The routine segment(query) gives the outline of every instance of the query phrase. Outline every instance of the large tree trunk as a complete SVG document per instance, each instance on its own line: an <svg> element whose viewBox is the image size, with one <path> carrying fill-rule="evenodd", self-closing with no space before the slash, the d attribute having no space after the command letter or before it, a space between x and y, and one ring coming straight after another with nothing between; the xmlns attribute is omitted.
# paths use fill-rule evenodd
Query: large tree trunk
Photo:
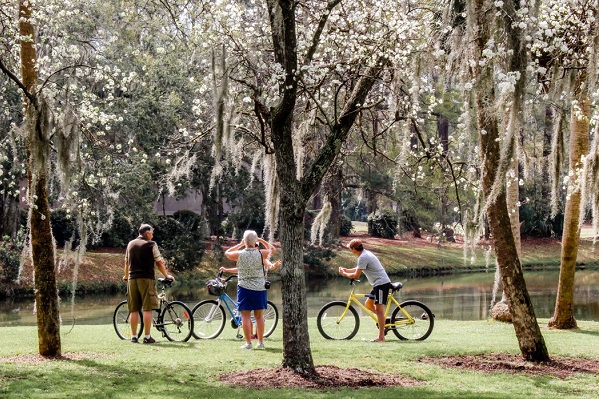
<svg viewBox="0 0 599 399"><path fill-rule="evenodd" d="M34 269L34 279L39 346L39 353L44 356L61 356L60 321L55 266L54 242L51 229L47 187L48 178L50 145L49 141L50 131L48 111L43 99L36 93L37 80L36 63L37 58L34 46L34 28L30 21L32 11L29 1L20 0L20 10L21 60L22 78L26 96L25 104L26 126L25 141L28 166L30 239L32 261Z"/></svg>
<svg viewBox="0 0 599 399"><path fill-rule="evenodd" d="M284 355L283 366L288 367L304 375L315 376L316 372L312 358L308 331L303 258L303 219L307 202L341 149L341 145L346 139L359 111L374 83L380 75L384 64L383 60L375 66L366 68L356 83L350 95L333 126L329 127L328 135L310 164L306 166L301 179L296 176L296 166L292 140L293 126L292 122L298 93L297 76L298 67L295 22L295 2L287 0L267 0L275 60L285 69L285 81L280 87L280 99L277 105L262 114L269 122L276 161L276 173L280 183L279 224L283 265L281 273L283 287L283 317ZM339 1L333 1L328 4L330 8L334 7Z"/></svg>
<svg viewBox="0 0 599 399"><path fill-rule="evenodd" d="M471 6L473 19L470 26L474 37L474 52L473 75L475 79L475 90L477 121L481 141L482 177L483 191L487 202L487 214L494 245L497 260L504 289L512 315L513 323L521 352L525 359L535 361L545 361L550 358L534 312L524 279L507 207L505 184L495 184L498 177L500 154L500 141L497 116L494 106L496 101L494 88L492 63L488 62L482 64L477 61L484 59L482 55L491 37L491 30L494 25L494 13L487 12L493 5L486 0L472 0ZM510 4L513 10L513 3L508 0Z"/></svg>
<svg viewBox="0 0 599 399"><path fill-rule="evenodd" d="M581 183L578 177L583 166L581 159L589 151L590 107L590 100L585 89L580 89L586 81L584 70L578 73L580 74L575 86L579 88L575 94L577 106L572 106L570 128L570 140L569 169L568 194L566 202L562 240L559 283L556 304L554 314L548 323L549 327L561 329L569 329L576 328L577 324L574 315L574 289L575 269L580 236L580 225Z"/></svg>
<svg viewBox="0 0 599 399"><path fill-rule="evenodd" d="M303 263L303 236L304 232L303 219L305 208L297 197L289 191L290 187L282 184L281 189L290 195L282 195L280 206L280 240L283 251L281 275L283 298L283 366L288 367L303 375L315 375L315 371L311 351L307 320L307 307L304 270ZM293 201L297 198L298 202Z"/></svg>

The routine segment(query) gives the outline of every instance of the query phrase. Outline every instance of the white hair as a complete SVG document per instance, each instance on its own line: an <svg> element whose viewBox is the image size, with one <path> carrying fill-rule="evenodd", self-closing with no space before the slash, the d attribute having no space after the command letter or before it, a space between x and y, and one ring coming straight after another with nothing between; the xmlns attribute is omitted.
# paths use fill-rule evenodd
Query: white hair
<svg viewBox="0 0 599 399"><path fill-rule="evenodd" d="M250 248L254 247L256 243L258 237L256 232L252 230L246 230L243 235L243 242L244 240L246 246Z"/></svg>

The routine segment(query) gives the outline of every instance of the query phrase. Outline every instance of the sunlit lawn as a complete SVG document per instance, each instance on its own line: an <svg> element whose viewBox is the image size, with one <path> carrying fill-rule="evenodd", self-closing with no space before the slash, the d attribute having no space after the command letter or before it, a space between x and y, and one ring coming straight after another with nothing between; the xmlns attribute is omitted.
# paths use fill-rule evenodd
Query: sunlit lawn
<svg viewBox="0 0 599 399"><path fill-rule="evenodd" d="M596 398L599 391L599 375L579 374L564 380L549 376L535 377L524 374L513 375L500 372L489 374L440 367L416 361L422 356L489 353L499 352L517 354L519 350L512 326L491 321L457 321L437 320L432 336L424 342L402 342L391 336L386 344L375 344L367 341L375 335L374 325L364 322L356 338L350 341L328 341L319 336L314 320L310 319L310 334L313 357L316 364L356 368L387 373L396 373L423 381L422 385L410 388L305 390L291 389L253 390L226 386L219 381L219 374L241 370L278 367L282 358L282 334L280 326L268 341L266 351L241 351L233 329L227 327L218 339L177 343L162 341L155 345L132 344L118 339L110 325L91 326L83 325L62 327L62 351L82 359L38 362L19 361L23 356L37 354L37 331L35 327L0 327L0 398L179 398L451 398ZM579 322L580 329L576 331L543 331L551 355L599 358L599 322Z"/></svg>

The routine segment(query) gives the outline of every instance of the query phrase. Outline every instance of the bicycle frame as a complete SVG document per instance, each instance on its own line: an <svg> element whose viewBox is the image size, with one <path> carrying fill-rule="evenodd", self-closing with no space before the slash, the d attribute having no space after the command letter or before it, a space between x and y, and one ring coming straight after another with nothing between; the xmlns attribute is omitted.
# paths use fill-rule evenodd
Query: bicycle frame
<svg viewBox="0 0 599 399"><path fill-rule="evenodd" d="M160 292L157 296L159 302L156 308L152 309L151 316L151 325L170 341L187 341L193 333L193 322L191 310L185 303L175 300L170 302L164 290L171 285L172 280L166 279L158 279ZM129 339L133 336L130 327L130 320L131 312L129 312L126 299L116 306L113 316L113 325L118 336L122 339ZM139 311L139 321L137 331L137 336L141 336L144 329L144 323L142 311Z"/></svg>
<svg viewBox="0 0 599 399"><path fill-rule="evenodd" d="M237 306L234 300L228 295L228 294L224 293L217 297L217 303L218 305L213 308L213 312L217 310L218 306L219 306L224 303L225 307L230 315L236 322L237 326L241 326L241 317L238 310L237 311ZM208 318L212 318L214 313L208 314Z"/></svg>
<svg viewBox="0 0 599 399"><path fill-rule="evenodd" d="M394 296L392 292L389 292L384 315L386 320L385 328L389 328L403 325L414 324L414 318L402 308L400 304ZM356 304L360 308L378 324L378 319L376 313L366 307L358 298L367 298L369 294L356 294L354 285L348 299L345 310L336 322L340 323L347 314L352 303ZM389 316L392 306L393 305L397 306L405 316L406 320L397 321L394 323L390 323Z"/></svg>
<svg viewBox="0 0 599 399"><path fill-rule="evenodd" d="M218 277L223 286L218 288L218 292L209 288L208 290L211 295L214 295L213 299L208 299L201 301L194 306L192 310L192 318L196 321L195 325L198 329L191 334L197 339L210 339L215 338L221 333L227 319L229 319L229 323L232 328L237 330L237 338L244 338L240 333L243 322L242 312L239 311L237 301L227 294L226 287L229 280L238 276L236 275L229 276L227 279L222 279L220 272ZM267 306L260 319L265 321L264 339L270 336L276 327L278 322L278 311L275 305L271 301L267 301ZM256 316L250 311L250 319L252 324L256 324ZM213 284L215 288L219 284L215 283L209 283L208 288Z"/></svg>

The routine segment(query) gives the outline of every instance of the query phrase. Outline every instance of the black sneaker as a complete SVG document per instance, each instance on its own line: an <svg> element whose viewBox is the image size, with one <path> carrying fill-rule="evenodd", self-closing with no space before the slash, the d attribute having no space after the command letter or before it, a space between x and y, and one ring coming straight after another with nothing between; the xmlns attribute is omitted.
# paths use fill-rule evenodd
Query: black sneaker
<svg viewBox="0 0 599 399"><path fill-rule="evenodd" d="M152 344L157 342L153 337L147 338L144 337L143 342L145 344Z"/></svg>
<svg viewBox="0 0 599 399"><path fill-rule="evenodd" d="M136 336L132 337L131 338L131 342L134 343L138 343L139 341L138 342L138 337L134 337Z"/></svg>

